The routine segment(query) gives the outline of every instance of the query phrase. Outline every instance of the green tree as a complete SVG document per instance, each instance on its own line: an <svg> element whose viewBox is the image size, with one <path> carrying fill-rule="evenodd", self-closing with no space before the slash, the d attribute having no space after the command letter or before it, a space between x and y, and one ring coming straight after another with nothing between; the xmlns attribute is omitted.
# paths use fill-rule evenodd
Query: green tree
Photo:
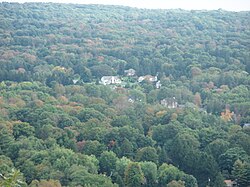
<svg viewBox="0 0 250 187"><path fill-rule="evenodd" d="M238 131L231 135L229 140L232 146L233 145L238 146L243 148L246 152L246 153L250 154L250 149L249 151L250 143L250 135L246 134L247 133L242 132L242 128L241 131Z"/></svg>
<svg viewBox="0 0 250 187"><path fill-rule="evenodd" d="M92 84L87 84L85 85L86 93L89 95L87 96L94 97L100 97L101 93L99 88L98 85Z"/></svg>
<svg viewBox="0 0 250 187"><path fill-rule="evenodd" d="M220 172L218 173L217 174L214 180L214 181L211 182L211 186L212 185L215 187L225 187L226 186L224 180L225 180L221 173Z"/></svg>
<svg viewBox="0 0 250 187"><path fill-rule="evenodd" d="M157 100L158 90L152 90L147 94L147 98L146 98L148 103L152 104L156 102Z"/></svg>
<svg viewBox="0 0 250 187"><path fill-rule="evenodd" d="M125 171L127 167L132 161L126 157L122 157L122 158L117 160L116 162L116 166L115 171L118 172L118 173L124 180L125 176Z"/></svg>
<svg viewBox="0 0 250 187"><path fill-rule="evenodd" d="M90 81L92 78L92 74L90 69L89 69L85 66L83 65L85 64L79 64L74 67L74 72L80 75L82 80L85 82L90 82Z"/></svg>
<svg viewBox="0 0 250 187"><path fill-rule="evenodd" d="M131 121L128 116L124 115L119 116L115 117L111 123L111 125L115 127L115 126L118 127L129 125L131 124Z"/></svg>
<svg viewBox="0 0 250 187"><path fill-rule="evenodd" d="M239 147L234 147L236 148L231 148L227 150L224 154L220 155L219 160L219 165L222 170L226 170L230 173L232 172L233 166L235 162L235 161L239 159L243 161L247 161L248 159L247 153L241 148Z"/></svg>
<svg viewBox="0 0 250 187"><path fill-rule="evenodd" d="M138 186L136 187L143 186L141 185L145 182L143 172L142 172L140 164L136 162L131 162L133 163L130 163L127 167L125 171L125 183L127 187L133 187Z"/></svg>
<svg viewBox="0 0 250 187"><path fill-rule="evenodd" d="M242 161L238 159L239 160L236 160L233 166L232 175L233 177L237 182L239 186L249 186L250 184L250 164L247 162L242 162Z"/></svg>
<svg viewBox="0 0 250 187"><path fill-rule="evenodd" d="M178 126L178 125L170 123L171 124L163 125L159 125L152 128L153 130L152 138L156 141L158 145L163 146L167 141L171 141L177 134L180 129Z"/></svg>
<svg viewBox="0 0 250 187"><path fill-rule="evenodd" d="M184 173L179 170L179 169L172 165L169 165L165 163L164 163L159 167L158 172L158 182L159 186L163 187L165 186L173 180L179 180L183 174Z"/></svg>
<svg viewBox="0 0 250 187"><path fill-rule="evenodd" d="M111 151L106 151L102 153L99 159L100 163L100 170L102 173L106 173L107 175L111 175L111 173L115 170L116 164L117 159L118 159L115 153Z"/></svg>
<svg viewBox="0 0 250 187"><path fill-rule="evenodd" d="M185 187L198 187L197 181L195 177L191 175L185 174L181 177L181 180L185 182Z"/></svg>
<svg viewBox="0 0 250 187"><path fill-rule="evenodd" d="M145 147L143 148L142 148L137 151L136 158L137 161L151 161L155 163L158 163L158 155L156 149L152 147Z"/></svg>
<svg viewBox="0 0 250 187"><path fill-rule="evenodd" d="M146 96L143 92L139 90L134 89L129 92L129 97L133 99L135 101L141 102L145 102L146 100Z"/></svg>
<svg viewBox="0 0 250 187"><path fill-rule="evenodd" d="M109 66L105 64L100 64L102 65L97 65L93 66L90 68L92 75L98 78L101 78L103 76L110 76L115 74L115 71Z"/></svg>
<svg viewBox="0 0 250 187"><path fill-rule="evenodd" d="M170 155L174 162L182 168L187 171L192 171L194 166L193 161L198 159L199 156L198 155L199 151L198 150L200 144L198 140L195 137L195 136L187 132L179 132L174 139L170 149Z"/></svg>
<svg viewBox="0 0 250 187"><path fill-rule="evenodd" d="M106 149L105 146L98 141L96 140L93 141L89 140L90 141L86 141L82 143L84 144L82 148L80 148L80 151L85 154L90 155L100 156L102 152ZM78 142L78 145L80 145L79 143L81 142Z"/></svg>
<svg viewBox="0 0 250 187"><path fill-rule="evenodd" d="M87 172L86 168L83 166L73 165L68 169L69 181L69 186L81 186L100 187L119 187L115 184L113 184L111 180L107 177L103 175L92 174Z"/></svg>
<svg viewBox="0 0 250 187"><path fill-rule="evenodd" d="M3 155L0 155L0 170L2 175L4 175L11 172L11 170L14 166L12 160L10 158Z"/></svg>
<svg viewBox="0 0 250 187"><path fill-rule="evenodd" d="M213 156L218 163L219 160L219 156L226 152L228 150L229 146L230 143L222 139L217 139L213 141L206 146L205 151Z"/></svg>
<svg viewBox="0 0 250 187"><path fill-rule="evenodd" d="M129 158L133 158L134 154L133 150L134 152L134 148L133 145L126 137L125 139L122 143L120 147L120 154L123 156L125 156Z"/></svg>
<svg viewBox="0 0 250 187"><path fill-rule="evenodd" d="M77 116L80 121L85 122L91 119L94 119L95 118L101 121L102 121L106 118L105 117L103 114L96 110L92 108L86 108L82 110L81 110Z"/></svg>
<svg viewBox="0 0 250 187"><path fill-rule="evenodd" d="M13 134L15 138L18 138L20 136L30 136L34 135L35 130L34 127L32 127L29 123L21 122L19 123L15 123L13 127Z"/></svg>
<svg viewBox="0 0 250 187"><path fill-rule="evenodd" d="M151 162L140 162L141 167L143 174L145 178L145 184L144 182L143 186L148 187L152 187L157 186L157 165L155 163Z"/></svg>
<svg viewBox="0 0 250 187"><path fill-rule="evenodd" d="M13 136L8 129L4 126L1 126L0 124L0 154L5 155L10 155L12 154L10 149L14 142L14 138Z"/></svg>
<svg viewBox="0 0 250 187"><path fill-rule="evenodd" d="M198 154L198 157L196 157L196 160L192 171L191 172L196 178L200 186L210 185L215 186L215 182L218 184L223 184L223 177L221 177L220 171L218 165L212 156L207 154L203 152L202 152ZM208 181L210 178L211 182Z"/></svg>
<svg viewBox="0 0 250 187"><path fill-rule="evenodd" d="M8 175L2 175L0 172L0 185L4 187L18 187L25 186L25 183L23 181L21 172L18 170L12 169L11 173L6 174Z"/></svg>

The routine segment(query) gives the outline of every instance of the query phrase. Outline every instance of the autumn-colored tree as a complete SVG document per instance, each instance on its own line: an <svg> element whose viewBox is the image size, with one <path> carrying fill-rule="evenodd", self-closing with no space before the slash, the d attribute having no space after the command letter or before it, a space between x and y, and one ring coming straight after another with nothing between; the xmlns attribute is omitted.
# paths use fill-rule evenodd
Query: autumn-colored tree
<svg viewBox="0 0 250 187"><path fill-rule="evenodd" d="M56 181L51 179L47 181L45 180L38 181L36 180L32 181L32 184L31 182L30 187L61 187L61 185L59 181Z"/></svg>
<svg viewBox="0 0 250 187"><path fill-rule="evenodd" d="M202 103L202 99L201 98L200 93L196 92L194 96L194 102L197 107L201 107Z"/></svg>
<svg viewBox="0 0 250 187"><path fill-rule="evenodd" d="M168 186L166 187L185 187L185 183L182 181L178 181L174 180L172 181L166 185Z"/></svg>
<svg viewBox="0 0 250 187"><path fill-rule="evenodd" d="M227 121L232 121L233 118L232 118L234 114L234 112L230 112L230 110L229 109L225 109L225 111L223 112L221 112L221 117L224 121L229 122Z"/></svg>
<svg viewBox="0 0 250 187"><path fill-rule="evenodd" d="M191 70L191 74L193 78L202 74L202 70L198 67L192 67Z"/></svg>

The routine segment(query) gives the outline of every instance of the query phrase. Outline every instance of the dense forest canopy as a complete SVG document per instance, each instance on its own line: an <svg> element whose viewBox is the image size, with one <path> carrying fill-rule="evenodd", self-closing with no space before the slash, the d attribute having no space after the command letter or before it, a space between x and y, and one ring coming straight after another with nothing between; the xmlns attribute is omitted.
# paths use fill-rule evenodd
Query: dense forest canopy
<svg viewBox="0 0 250 187"><path fill-rule="evenodd" d="M189 187L204 186L222 187L225 179L235 181L242 187L250 185L250 41L250 12L230 12L222 10L207 11L165 10L150 10L116 6L39 3L0 3L0 10L0 186L28 186L32 187L55 186L111 187L116 186L134 187L139 186L149 187L182 186Z"/></svg>

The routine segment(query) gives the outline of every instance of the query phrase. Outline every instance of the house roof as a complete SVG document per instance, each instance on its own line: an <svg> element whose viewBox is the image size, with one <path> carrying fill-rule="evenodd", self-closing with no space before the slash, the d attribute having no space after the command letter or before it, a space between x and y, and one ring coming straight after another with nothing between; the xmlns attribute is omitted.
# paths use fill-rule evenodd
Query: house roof
<svg viewBox="0 0 250 187"><path fill-rule="evenodd" d="M119 77L117 76L104 76L100 79L103 80L111 80L112 78L119 79Z"/></svg>
<svg viewBox="0 0 250 187"><path fill-rule="evenodd" d="M131 68L127 70L124 71L127 72L135 72L135 70Z"/></svg>
<svg viewBox="0 0 250 187"><path fill-rule="evenodd" d="M148 80L147 81L153 82L157 81L157 76L147 75L143 76L140 76L138 79L139 83L140 82L144 80Z"/></svg>
<svg viewBox="0 0 250 187"><path fill-rule="evenodd" d="M242 126L245 127L250 127L250 123L246 123Z"/></svg>

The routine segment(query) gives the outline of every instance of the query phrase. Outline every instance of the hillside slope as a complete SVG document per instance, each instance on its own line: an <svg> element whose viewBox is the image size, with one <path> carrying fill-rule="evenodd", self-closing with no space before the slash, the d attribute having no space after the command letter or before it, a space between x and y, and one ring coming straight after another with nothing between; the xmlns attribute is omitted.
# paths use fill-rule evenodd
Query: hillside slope
<svg viewBox="0 0 250 187"><path fill-rule="evenodd" d="M19 183L11 176L12 168L20 170L20 180L24 182L22 186L131 186L143 186L147 187L179 185L188 187L207 186L221 187L225 179L236 180L242 186L249 186L250 148L250 134L247 125L250 121L250 12L231 12L220 10L208 11L162 10L150 10L116 6L39 3L0 3L0 172L6 177L0 180L0 185L6 185L8 176L15 183Z"/></svg>

